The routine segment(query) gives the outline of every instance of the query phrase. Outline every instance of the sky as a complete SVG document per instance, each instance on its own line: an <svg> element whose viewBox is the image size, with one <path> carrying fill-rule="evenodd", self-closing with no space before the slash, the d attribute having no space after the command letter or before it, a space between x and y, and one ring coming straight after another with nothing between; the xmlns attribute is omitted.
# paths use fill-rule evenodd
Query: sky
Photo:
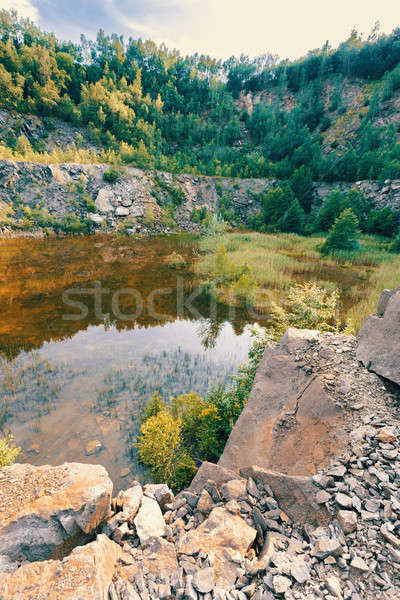
<svg viewBox="0 0 400 600"><path fill-rule="evenodd" d="M0 0L0 8L8 9L16 8L21 16L29 17L44 30L53 32L61 39L78 41L82 32L89 38L94 38L101 27L106 33L116 33L135 38L150 39L158 43L164 42L170 48L177 48L184 54L197 52L224 59L234 55L244 54L252 57L269 52L290 59L305 55L309 50L321 47L328 39L333 47L345 40L354 26L361 33L368 35L375 23L379 20L381 32L388 33L400 25L400 0L179 0Z"/></svg>

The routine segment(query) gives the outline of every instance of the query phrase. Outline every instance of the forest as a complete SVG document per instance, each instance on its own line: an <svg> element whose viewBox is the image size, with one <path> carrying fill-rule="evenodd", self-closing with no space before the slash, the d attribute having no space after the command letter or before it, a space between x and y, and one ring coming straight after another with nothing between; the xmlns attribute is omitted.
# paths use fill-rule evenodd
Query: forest
<svg viewBox="0 0 400 600"><path fill-rule="evenodd" d="M376 27L365 41L355 30L336 50L327 44L295 62L281 61L270 53L252 60L244 56L223 61L200 55L186 56L150 41L125 39L115 34L109 36L100 30L95 41L88 40L82 34L80 43L63 42L12 12L0 11L0 106L10 111L37 115L46 120L55 117L87 129L94 144L112 152L122 163L174 172L241 177L272 177L282 180L301 179L303 187L309 181L355 181L362 179L400 178L400 145L398 141L398 124L392 119L380 119L400 87L400 29L383 36ZM361 89L357 128L343 143L327 139L326 132L355 109L347 105L342 93L344 82L356 81ZM17 131L9 134L2 143L21 154L31 149L31 141ZM258 98L252 110L246 110L239 100L246 93ZM33 150L41 152L40 142Z"/></svg>

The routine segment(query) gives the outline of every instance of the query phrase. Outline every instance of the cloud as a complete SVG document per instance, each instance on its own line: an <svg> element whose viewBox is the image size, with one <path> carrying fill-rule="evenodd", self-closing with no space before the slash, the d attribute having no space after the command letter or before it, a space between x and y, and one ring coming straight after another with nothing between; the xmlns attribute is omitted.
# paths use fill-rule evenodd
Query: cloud
<svg viewBox="0 0 400 600"><path fill-rule="evenodd" d="M151 39L158 43L165 42L169 48L178 48L183 54L198 52L221 58L243 54L254 56L267 52L277 53L283 58L293 58L306 54L308 50L319 47L329 40L333 46L347 38L354 25L361 32L368 33L378 19L385 33L400 25L400 2L391 0L337 0L333 3L327 3L320 0L248 0L244 3L238 0L0 0L0 7L15 7L20 9L21 13L33 17L43 29L54 31L60 38L78 40L81 31L93 39L100 27L107 33L123 34L128 37Z"/></svg>
<svg viewBox="0 0 400 600"><path fill-rule="evenodd" d="M0 0L0 9L9 10L15 9L20 17L28 18L34 21L38 20L39 13L36 7L30 0Z"/></svg>

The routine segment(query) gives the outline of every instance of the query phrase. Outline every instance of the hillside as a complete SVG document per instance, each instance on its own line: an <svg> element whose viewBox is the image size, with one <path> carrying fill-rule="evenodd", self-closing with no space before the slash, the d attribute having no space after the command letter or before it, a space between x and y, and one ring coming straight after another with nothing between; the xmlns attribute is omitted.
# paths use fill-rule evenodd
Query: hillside
<svg viewBox="0 0 400 600"><path fill-rule="evenodd" d="M294 62L280 61L269 55L251 61L243 57L222 62L203 55L182 56L150 41L125 40L119 35L106 36L100 31L95 42L83 39L80 44L58 41L53 35L41 31L29 21L19 20L3 10L0 14L0 106L17 113L38 115L44 122L43 135L25 129L18 118L8 126L2 117L2 158L10 158L10 152L26 158L55 146L58 150L74 140L76 150L96 147L102 150L101 162L119 161L139 167L196 174L287 179L301 175L318 181L356 181L360 179L382 180L400 177L400 147L398 143L400 71L400 29L384 37L375 32L365 41L355 32L335 50L327 45ZM67 137L54 117L73 126L75 136ZM54 138L54 128L60 131L61 145Z"/></svg>

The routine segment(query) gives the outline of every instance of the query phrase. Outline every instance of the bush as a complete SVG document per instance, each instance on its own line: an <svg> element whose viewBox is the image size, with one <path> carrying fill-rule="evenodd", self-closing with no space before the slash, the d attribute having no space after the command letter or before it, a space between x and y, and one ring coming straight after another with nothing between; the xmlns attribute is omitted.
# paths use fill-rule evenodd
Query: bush
<svg viewBox="0 0 400 600"><path fill-rule="evenodd" d="M271 315L272 319L272 326L271 335L273 339L279 340L282 334L290 327L313 329L317 329L323 331L339 331L340 327L338 316L339 294L337 290L330 291L319 287L314 283L306 283L293 286L287 293L283 306L278 306L273 302Z"/></svg>
<svg viewBox="0 0 400 600"><path fill-rule="evenodd" d="M179 461L179 452L181 448L182 438L182 420L173 418L171 414L164 408L156 414L145 420L141 427L137 445L139 458L142 463L150 467L153 476L156 482L164 482L170 485L174 485L176 467Z"/></svg>
<svg viewBox="0 0 400 600"><path fill-rule="evenodd" d="M114 183L118 180L120 176L120 173L116 168L112 167L111 168L104 172L103 175L103 180L109 183Z"/></svg>
<svg viewBox="0 0 400 600"><path fill-rule="evenodd" d="M358 237L359 233L358 225L358 221L352 209L346 209L339 216L330 230L327 238L321 248L321 252L324 254L331 254L337 251L355 251L359 249Z"/></svg>
<svg viewBox="0 0 400 600"><path fill-rule="evenodd" d="M371 211L367 223L367 232L387 237L393 237L398 229L398 217L390 207L384 207L386 208Z"/></svg>
<svg viewBox="0 0 400 600"><path fill-rule="evenodd" d="M13 436L9 436L0 439L0 468L13 464L21 451L21 447L16 447L13 441Z"/></svg>
<svg viewBox="0 0 400 600"><path fill-rule="evenodd" d="M168 255L165 259L165 261L168 266L172 268L178 269L179 268L183 268L186 264L185 258L175 251Z"/></svg>
<svg viewBox="0 0 400 600"><path fill-rule="evenodd" d="M391 252L398 253L400 254L400 234L398 234L393 241L389 248Z"/></svg>
<svg viewBox="0 0 400 600"><path fill-rule="evenodd" d="M145 214L143 220L144 224L150 228L154 227L155 221L155 217L153 209L151 206L148 206L145 211Z"/></svg>

